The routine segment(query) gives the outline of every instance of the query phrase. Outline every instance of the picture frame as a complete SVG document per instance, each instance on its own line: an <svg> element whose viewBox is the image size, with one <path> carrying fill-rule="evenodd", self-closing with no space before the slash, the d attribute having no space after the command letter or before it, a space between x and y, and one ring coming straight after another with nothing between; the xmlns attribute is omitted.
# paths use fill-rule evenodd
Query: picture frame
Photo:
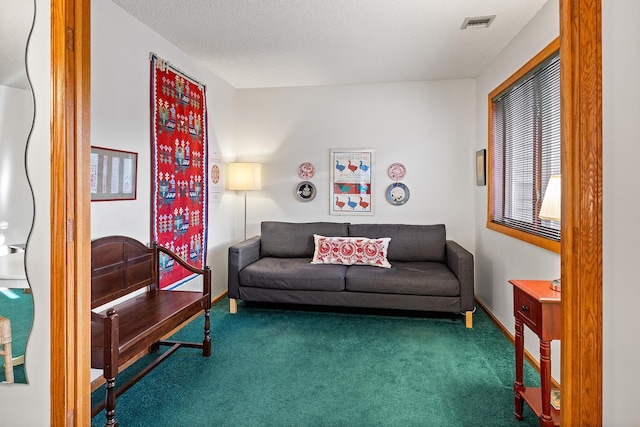
<svg viewBox="0 0 640 427"><path fill-rule="evenodd" d="M476 152L476 186L486 186L486 149L481 149Z"/></svg>
<svg viewBox="0 0 640 427"><path fill-rule="evenodd" d="M367 148L335 148L330 150L330 215L374 215L373 174L375 167L375 150Z"/></svg>
<svg viewBox="0 0 640 427"><path fill-rule="evenodd" d="M138 153L127 151L95 146L91 146L90 167L90 183L91 201L135 200L137 196L137 163Z"/></svg>

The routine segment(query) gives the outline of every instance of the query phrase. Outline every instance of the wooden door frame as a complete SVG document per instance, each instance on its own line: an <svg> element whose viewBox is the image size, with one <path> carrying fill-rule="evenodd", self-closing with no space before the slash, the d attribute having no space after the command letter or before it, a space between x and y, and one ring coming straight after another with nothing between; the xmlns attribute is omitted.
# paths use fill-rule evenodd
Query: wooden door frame
<svg viewBox="0 0 640 427"><path fill-rule="evenodd" d="M602 163L601 0L560 0L560 31L561 43L563 212L561 261L563 326L561 363L562 405L561 425L602 425ZM51 165L51 426L84 427L90 423L89 350L89 280L90 204L87 185L88 173L90 106L90 0L51 0Z"/></svg>
<svg viewBox="0 0 640 427"><path fill-rule="evenodd" d="M90 0L51 0L51 11L51 215L51 379L50 394L52 426L73 426L82 427L90 425L90 279L90 199L89 195L90 115Z"/></svg>
<svg viewBox="0 0 640 427"><path fill-rule="evenodd" d="M562 193L562 235L561 250L562 306L561 371L562 401L561 426L602 425L602 171L602 103L601 0L560 0L561 75Z"/></svg>

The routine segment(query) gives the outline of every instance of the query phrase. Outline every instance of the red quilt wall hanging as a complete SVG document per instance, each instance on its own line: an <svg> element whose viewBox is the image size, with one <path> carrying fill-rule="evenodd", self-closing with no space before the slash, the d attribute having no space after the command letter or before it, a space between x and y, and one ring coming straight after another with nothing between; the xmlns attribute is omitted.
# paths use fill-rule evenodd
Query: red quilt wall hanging
<svg viewBox="0 0 640 427"><path fill-rule="evenodd" d="M206 264L207 232L207 131L206 86L186 75L152 53L150 57L151 67L151 156L152 160L151 177L152 216L151 227L152 241L175 252L191 265L198 268L204 268ZM182 267L172 262L161 254L160 261L160 288L172 288L189 280L192 276Z"/></svg>

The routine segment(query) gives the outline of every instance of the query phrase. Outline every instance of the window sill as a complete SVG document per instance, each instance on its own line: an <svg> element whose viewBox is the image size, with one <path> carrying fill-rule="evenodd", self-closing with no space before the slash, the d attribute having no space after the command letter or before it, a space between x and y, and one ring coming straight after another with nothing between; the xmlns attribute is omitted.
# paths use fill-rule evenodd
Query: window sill
<svg viewBox="0 0 640 427"><path fill-rule="evenodd" d="M515 229L489 221L487 221L487 228L526 242L553 252L560 254L560 250L561 246L560 242L527 233L523 231Z"/></svg>

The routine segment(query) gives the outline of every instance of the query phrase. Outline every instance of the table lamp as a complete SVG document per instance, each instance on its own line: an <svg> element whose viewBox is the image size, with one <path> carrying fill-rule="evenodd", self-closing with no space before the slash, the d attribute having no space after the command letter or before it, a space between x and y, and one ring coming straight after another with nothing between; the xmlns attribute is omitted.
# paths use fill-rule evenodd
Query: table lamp
<svg viewBox="0 0 640 427"><path fill-rule="evenodd" d="M244 240L246 240L247 208L247 191L261 190L261 164L257 163L249 163L241 162L239 163L228 163L228 190L239 191L244 191Z"/></svg>
<svg viewBox="0 0 640 427"><path fill-rule="evenodd" d="M543 199L538 218L545 220L560 221L561 217L561 175L552 175L549 180ZM557 291L561 291L560 279L556 279L551 282L551 288Z"/></svg>

